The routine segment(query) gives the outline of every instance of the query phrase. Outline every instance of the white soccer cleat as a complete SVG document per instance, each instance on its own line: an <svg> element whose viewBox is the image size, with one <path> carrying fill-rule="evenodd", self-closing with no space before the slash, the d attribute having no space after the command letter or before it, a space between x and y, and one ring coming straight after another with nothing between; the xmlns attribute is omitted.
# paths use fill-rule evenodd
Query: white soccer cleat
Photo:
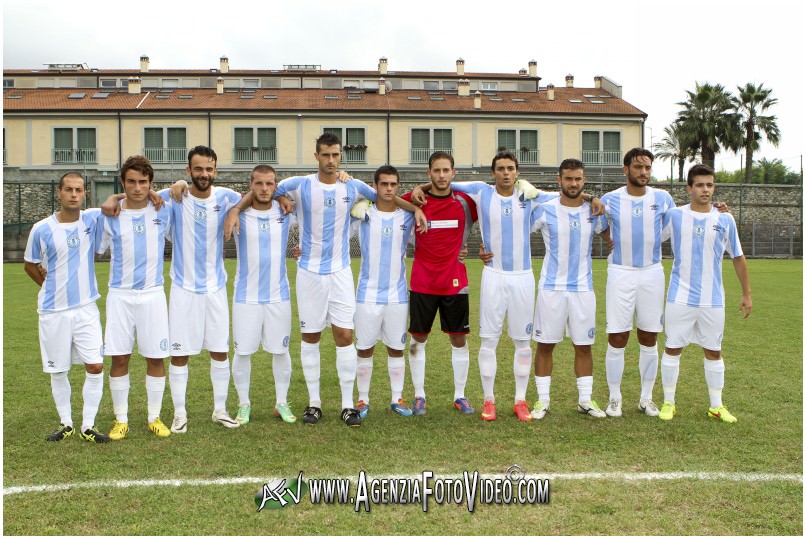
<svg viewBox="0 0 806 539"><path fill-rule="evenodd" d="M214 411L212 415L212 422L220 424L228 428L237 428L240 424L232 418L229 415L225 409L220 409Z"/></svg>
<svg viewBox="0 0 806 539"><path fill-rule="evenodd" d="M174 433L187 433L187 424L188 422L186 414L175 414L170 429Z"/></svg>
<svg viewBox="0 0 806 539"><path fill-rule="evenodd" d="M610 417L622 417L622 403L620 399L611 399L605 411L606 415Z"/></svg>
<svg viewBox="0 0 806 539"><path fill-rule="evenodd" d="M652 417L657 417L660 413L658 408L656 404L650 399L642 399L638 405L638 409L646 415Z"/></svg>
<svg viewBox="0 0 806 539"><path fill-rule="evenodd" d="M541 401L537 401L531 414L532 418L538 420L543 419L549 411L549 405L545 404Z"/></svg>
<svg viewBox="0 0 806 539"><path fill-rule="evenodd" d="M591 401L583 403L578 403L577 410L579 413L587 415L596 418L602 418L606 417L606 413L599 408L598 404L594 401Z"/></svg>

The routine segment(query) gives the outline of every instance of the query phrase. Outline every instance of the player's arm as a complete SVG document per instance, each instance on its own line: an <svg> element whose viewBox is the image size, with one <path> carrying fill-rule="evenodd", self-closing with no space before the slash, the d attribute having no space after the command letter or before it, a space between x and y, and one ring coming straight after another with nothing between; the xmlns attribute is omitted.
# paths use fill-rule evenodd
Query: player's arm
<svg viewBox="0 0 806 539"><path fill-rule="evenodd" d="M102 204L100 208L103 215L112 217L118 215L120 211L120 206L119 202L126 197L125 193L111 194Z"/></svg>
<svg viewBox="0 0 806 539"><path fill-rule="evenodd" d="M187 196L188 192L188 183L183 179L181 179L176 182L170 186L169 190L171 198L177 202L181 204L183 197Z"/></svg>
<svg viewBox="0 0 806 539"><path fill-rule="evenodd" d="M745 256L739 256L732 259L735 271L742 288L742 295L739 310L740 314L744 310L744 318L746 318L750 315L752 308L752 294L749 281L749 276Z"/></svg>
<svg viewBox="0 0 806 539"><path fill-rule="evenodd" d="M398 207L406 211L412 212L414 215L416 226L416 230L421 233L426 233L428 228L427 219L421 209L412 203L396 195L395 200Z"/></svg>
<svg viewBox="0 0 806 539"><path fill-rule="evenodd" d="M430 191L432 184L429 182L418 185L411 191L410 198L415 205L421 206L426 204L427 202L425 194L426 192Z"/></svg>
<svg viewBox="0 0 806 539"><path fill-rule="evenodd" d="M229 211L224 222L224 239L228 240L232 237L233 231L237 236L240 231L240 220L239 216L240 212L251 206L254 196L252 191L250 189Z"/></svg>
<svg viewBox="0 0 806 539"><path fill-rule="evenodd" d="M484 243L481 243L479 249L479 257L482 261L484 265L489 264L492 260L495 255L491 252L487 251Z"/></svg>
<svg viewBox="0 0 806 539"><path fill-rule="evenodd" d="M26 273L35 283L41 287L45 279L46 273L43 268L41 268L40 264L26 261L24 264L24 269Z"/></svg>

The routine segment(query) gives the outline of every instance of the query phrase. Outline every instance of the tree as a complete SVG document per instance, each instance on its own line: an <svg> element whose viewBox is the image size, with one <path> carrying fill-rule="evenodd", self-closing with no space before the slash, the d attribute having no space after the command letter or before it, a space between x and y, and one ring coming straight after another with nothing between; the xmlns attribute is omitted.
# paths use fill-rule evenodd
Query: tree
<svg viewBox="0 0 806 539"><path fill-rule="evenodd" d="M656 158L661 159L667 159L671 161L673 165L676 160L678 167L678 179L683 182L683 173L685 161L690 158L694 158L696 154L686 147L681 139L681 128L679 123L675 122L670 126L664 128L665 137L655 146L656 154ZM672 172L670 179L674 176Z"/></svg>
<svg viewBox="0 0 806 539"><path fill-rule="evenodd" d="M769 108L777 103L777 99L770 97L772 90L764 88L762 84L747 83L744 87L737 87L739 95L731 98L732 102L740 121L740 143L739 148L745 149L745 183L750 183L752 170L753 153L760 148L759 141L763 135L773 146L777 146L780 139L780 132L776 122L776 116L763 115Z"/></svg>
<svg viewBox="0 0 806 539"><path fill-rule="evenodd" d="M704 164L714 167L715 155L723 148L737 150L740 146L740 135L738 129L739 122L732 104L730 93L720 84L701 83L695 83L695 91L686 91L688 99L677 104L684 108L679 112L677 122L680 126L679 137L684 146L693 151L699 150Z"/></svg>

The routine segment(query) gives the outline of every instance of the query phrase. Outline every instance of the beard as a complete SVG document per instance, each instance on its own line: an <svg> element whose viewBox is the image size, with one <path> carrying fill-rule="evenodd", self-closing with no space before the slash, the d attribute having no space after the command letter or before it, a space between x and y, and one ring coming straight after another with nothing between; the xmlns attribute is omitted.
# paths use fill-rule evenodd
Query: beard
<svg viewBox="0 0 806 539"><path fill-rule="evenodd" d="M206 184L200 184L201 180L191 176L191 181L198 191L203 192L209 190L213 183L214 179L210 177L206 182Z"/></svg>
<svg viewBox="0 0 806 539"><path fill-rule="evenodd" d="M627 175L627 182L636 187L644 187L649 183L649 179L645 180L643 180L640 178L635 178L631 176Z"/></svg>
<svg viewBox="0 0 806 539"><path fill-rule="evenodd" d="M561 188L562 194L571 199L575 199L579 197L583 193L581 189L573 193L564 188Z"/></svg>

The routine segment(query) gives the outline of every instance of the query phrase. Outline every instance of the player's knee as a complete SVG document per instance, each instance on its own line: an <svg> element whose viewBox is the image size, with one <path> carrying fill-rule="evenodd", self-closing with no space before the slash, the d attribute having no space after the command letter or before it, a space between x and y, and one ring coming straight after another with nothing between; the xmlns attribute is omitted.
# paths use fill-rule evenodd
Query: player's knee
<svg viewBox="0 0 806 539"><path fill-rule="evenodd" d="M608 334L608 342L612 347L617 348L626 348L629 338L629 332L623 332L621 333L614 333Z"/></svg>
<svg viewBox="0 0 806 539"><path fill-rule="evenodd" d="M637 336L639 343L643 346L651 347L656 346L657 342L657 333L649 332L638 329L637 332Z"/></svg>
<svg viewBox="0 0 806 539"><path fill-rule="evenodd" d="M85 367L85 371L89 374L102 374L103 372L103 363L100 363L96 364L86 364Z"/></svg>

